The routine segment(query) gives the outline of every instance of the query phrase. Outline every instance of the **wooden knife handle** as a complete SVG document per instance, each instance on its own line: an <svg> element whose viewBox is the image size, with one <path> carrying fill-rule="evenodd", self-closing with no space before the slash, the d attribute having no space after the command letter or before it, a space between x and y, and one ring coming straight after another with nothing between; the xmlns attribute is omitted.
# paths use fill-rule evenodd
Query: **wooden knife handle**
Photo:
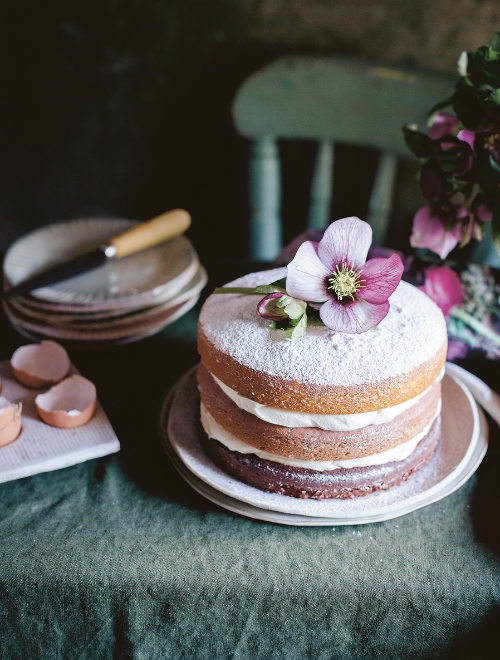
<svg viewBox="0 0 500 660"><path fill-rule="evenodd" d="M150 220L137 225L110 240L108 245L111 245L116 249L115 258L120 258L140 251L180 235L188 229L191 223L191 216L186 210L180 209L175 209L160 215Z"/></svg>

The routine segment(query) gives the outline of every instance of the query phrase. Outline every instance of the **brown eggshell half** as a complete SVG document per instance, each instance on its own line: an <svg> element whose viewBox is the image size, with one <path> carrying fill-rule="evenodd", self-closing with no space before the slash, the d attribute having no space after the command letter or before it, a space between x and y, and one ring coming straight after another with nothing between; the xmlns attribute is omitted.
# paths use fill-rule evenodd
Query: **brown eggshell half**
<svg viewBox="0 0 500 660"><path fill-rule="evenodd" d="M35 399L35 404L39 415L44 422L52 426L65 429L81 426L90 420L95 410L96 404L96 389L94 383L79 375L73 375L63 380L44 393L38 395Z"/></svg>
<svg viewBox="0 0 500 660"><path fill-rule="evenodd" d="M40 388L49 387L61 381L69 372L71 364L66 350L57 342L50 340L45 340L38 343L30 344L19 347L13 354L11 358L11 367L16 378L23 384L31 388Z"/></svg>
<svg viewBox="0 0 500 660"><path fill-rule="evenodd" d="M5 397L0 397L0 446L6 445L17 439L21 431L22 425L21 417L22 403L17 404L9 402Z"/></svg>

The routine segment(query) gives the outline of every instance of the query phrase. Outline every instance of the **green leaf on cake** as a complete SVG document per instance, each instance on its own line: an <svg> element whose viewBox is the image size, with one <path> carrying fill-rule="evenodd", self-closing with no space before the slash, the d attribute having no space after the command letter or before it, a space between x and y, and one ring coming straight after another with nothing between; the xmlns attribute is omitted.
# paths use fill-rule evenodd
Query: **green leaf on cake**
<svg viewBox="0 0 500 660"><path fill-rule="evenodd" d="M289 296L283 296L278 303L278 307L282 308L286 314L292 321L300 319L305 312L306 311L307 303L301 300L293 298Z"/></svg>
<svg viewBox="0 0 500 660"><path fill-rule="evenodd" d="M286 339L290 341L296 341L300 339L305 333L307 328L307 316L304 312L301 317L298 319L291 320L291 327L284 331Z"/></svg>

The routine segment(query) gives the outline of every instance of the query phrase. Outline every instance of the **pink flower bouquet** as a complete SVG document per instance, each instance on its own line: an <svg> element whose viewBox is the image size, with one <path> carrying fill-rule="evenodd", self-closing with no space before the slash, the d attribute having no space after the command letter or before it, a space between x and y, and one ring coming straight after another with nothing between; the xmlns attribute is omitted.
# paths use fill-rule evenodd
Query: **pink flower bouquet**
<svg viewBox="0 0 500 660"><path fill-rule="evenodd" d="M496 33L491 40L489 47L483 46L472 52L462 54L458 63L460 77L451 96L431 110L430 126L427 133L420 132L415 125L407 125L403 129L408 147L420 160L420 187L427 204L415 214L410 242L413 247L427 248L444 259L457 245L464 246L472 239L481 240L486 223L491 223L491 233L494 244L500 250L500 34ZM455 114L440 111L450 105Z"/></svg>

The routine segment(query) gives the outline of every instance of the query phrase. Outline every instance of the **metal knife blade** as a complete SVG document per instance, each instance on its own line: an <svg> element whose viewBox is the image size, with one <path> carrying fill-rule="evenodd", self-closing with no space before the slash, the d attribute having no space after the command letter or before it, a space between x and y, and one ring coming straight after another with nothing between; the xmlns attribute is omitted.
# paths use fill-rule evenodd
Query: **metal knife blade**
<svg viewBox="0 0 500 660"><path fill-rule="evenodd" d="M188 212L182 209L175 209L154 218L146 222L139 224L111 239L99 248L54 265L41 272L37 273L0 294L0 301L2 302L19 295L23 295L42 287L52 285L71 278L98 267L113 259L117 259L143 250L180 235L190 226L191 218Z"/></svg>
<svg viewBox="0 0 500 660"><path fill-rule="evenodd" d="M48 286L69 279L106 263L110 258L106 256L105 249L99 248L99 249L78 256L70 260L55 265L39 273L34 274L33 276L14 286L0 294L0 301L4 301L16 296L23 295L41 287Z"/></svg>

